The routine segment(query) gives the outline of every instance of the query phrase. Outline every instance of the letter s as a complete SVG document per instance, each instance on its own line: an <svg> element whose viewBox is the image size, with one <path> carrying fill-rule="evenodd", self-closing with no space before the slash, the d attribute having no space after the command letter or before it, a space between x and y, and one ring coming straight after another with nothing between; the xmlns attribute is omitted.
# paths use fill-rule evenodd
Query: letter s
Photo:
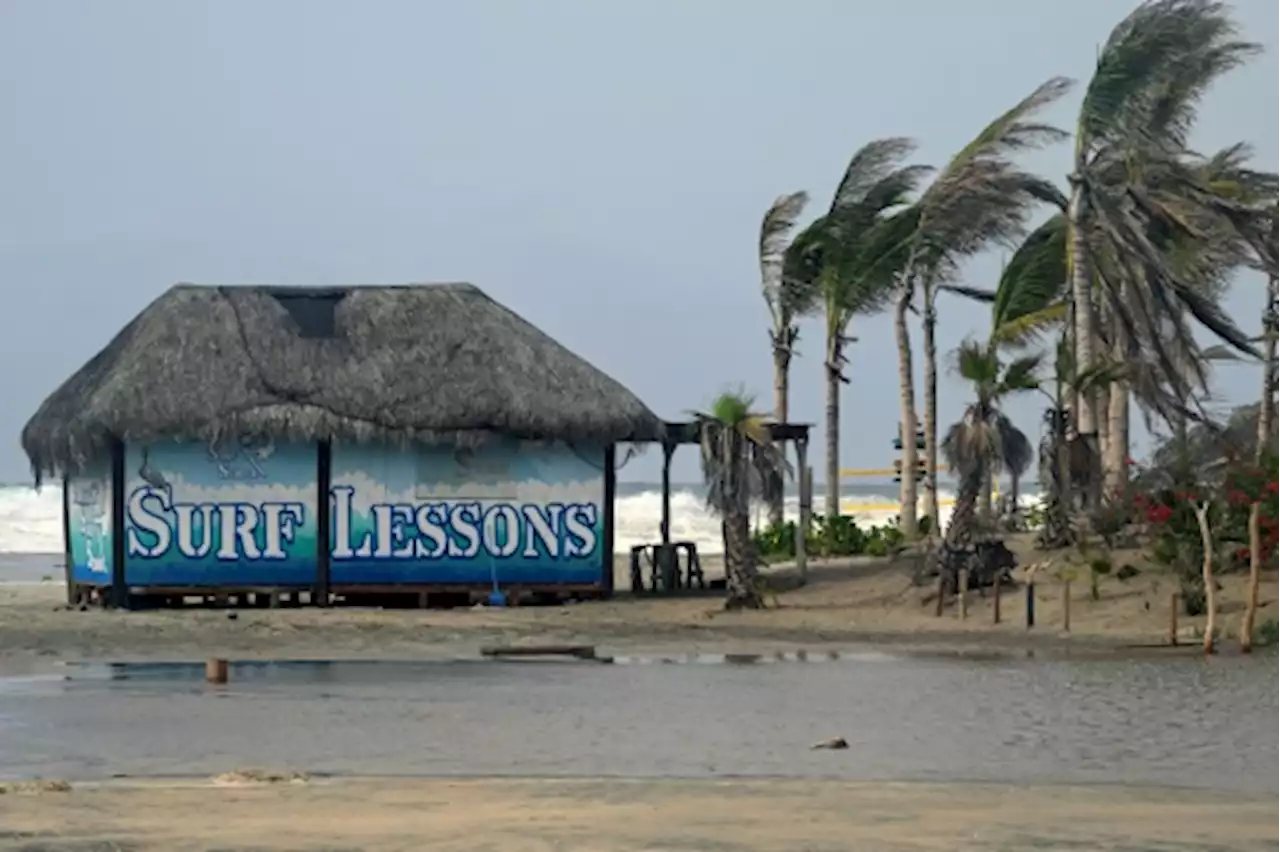
<svg viewBox="0 0 1280 852"><path fill-rule="evenodd" d="M169 549L171 542L171 531L164 518L148 509L146 502L148 497L155 497L160 503L161 508L166 510L170 508L164 493L156 490L148 485L137 489L130 495L127 505L127 542L129 555L150 558L161 556ZM155 545L147 546L139 535L139 530L155 537Z"/></svg>
<svg viewBox="0 0 1280 852"><path fill-rule="evenodd" d="M577 504L567 507L564 519L567 534L564 550L565 557L590 556L597 547L597 536L594 527L597 520L597 512L595 504Z"/></svg>

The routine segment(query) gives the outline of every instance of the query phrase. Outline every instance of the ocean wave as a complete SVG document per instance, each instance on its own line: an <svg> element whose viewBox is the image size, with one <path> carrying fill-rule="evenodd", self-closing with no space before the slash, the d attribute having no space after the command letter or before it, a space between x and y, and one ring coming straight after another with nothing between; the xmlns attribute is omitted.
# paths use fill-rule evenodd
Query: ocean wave
<svg viewBox="0 0 1280 852"><path fill-rule="evenodd" d="M62 553L62 491L54 484L37 491L29 486L0 486L0 553ZM635 486L628 486L629 493L619 493L615 506L615 553L626 553L634 545L652 543L658 539L661 516L661 491L656 487L635 491ZM672 540L695 542L700 552L715 553L723 551L719 519L707 509L702 493L689 488L680 488L671 494ZM883 494L861 493L855 490L841 495L842 512L865 524L881 524L891 522L898 514L897 505ZM941 523L946 524L954 495L946 491L939 491ZM798 517L798 499L793 495L786 500L785 516L793 521ZM766 511L761 506L757 512L758 522L763 523ZM815 510L821 511L821 495L815 495ZM1034 500L1034 495L1027 495L1023 501Z"/></svg>

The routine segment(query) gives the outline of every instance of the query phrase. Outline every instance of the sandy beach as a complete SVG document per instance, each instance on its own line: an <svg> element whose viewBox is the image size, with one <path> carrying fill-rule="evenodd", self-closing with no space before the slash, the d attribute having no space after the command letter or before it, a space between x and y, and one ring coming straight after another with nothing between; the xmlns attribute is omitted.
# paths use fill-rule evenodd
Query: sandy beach
<svg viewBox="0 0 1280 852"><path fill-rule="evenodd" d="M58 773L69 785L0 784L0 852L115 850L501 850L816 850L881 849L920 850L1133 849L1253 851L1276 847L1275 797L1248 786L1235 792L1105 784L998 784L760 778L451 778L306 775L307 758L286 748L304 774L271 784L244 777L210 777L206 766L181 779L163 775L196 765L154 745L176 762L171 769L124 778ZM1181 649L1135 649L1165 641L1171 580L1146 573L1125 583L1105 577L1098 602L1091 599L1087 583L1073 583L1071 631L1061 630L1061 583L1048 573L1037 580L1038 625L1025 629L1020 591L1005 594L1004 624L992 625L991 599L975 597L964 620L953 609L938 618L910 581L907 561L856 561L815 563L807 587L780 593L775 609L725 614L717 597L617 600L561 606L441 610L267 609L124 612L67 610L58 584L0 586L0 674L53 671L70 661L245 659L475 659L482 645L530 642L594 643L602 654L672 656L701 652L762 653L876 648L904 653L1071 657L1196 654L1197 619L1181 619L1187 639ZM866 745L844 752L809 751L807 735L788 729L758 747L778 751L789 738L801 757L867 761ZM1243 577L1224 577L1222 619L1231 652L1243 591ZM391 734L400 747L441 751L430 739L450 716ZM211 737L185 746L238 756L232 766L250 766L252 747L237 751ZM176 736L155 704L135 704L168 736ZM1275 612L1276 578L1268 576L1261 621ZM218 708L179 688L173 697L205 712ZM999 765L1019 751L982 751ZM1195 777L1174 771L1167 783L1185 785ZM85 743L89 756L104 749Z"/></svg>
<svg viewBox="0 0 1280 852"><path fill-rule="evenodd" d="M910 585L910 559L848 560L812 564L808 586L778 594L775 608L726 614L714 594L673 599L635 598L623 594L612 600L546 607L466 608L449 610L313 609L182 610L129 612L67 610L60 583L0 586L0 672L39 671L70 660L201 660L215 655L243 659L318 659L474 657L482 644L568 642L595 644L602 653L655 654L710 652L768 653L796 649L870 645L925 653L1112 654L1167 643L1172 577L1149 569L1127 581L1103 577L1096 602L1082 577L1071 584L1070 631L1062 630L1062 583L1051 569L1036 576L1036 627L1025 628L1023 589L1002 596L1002 624L993 624L992 599L973 595L965 619L951 607L939 618L924 597L930 591ZM1218 615L1224 650L1233 649L1244 597L1244 576L1224 575ZM1275 617L1276 574L1265 574L1258 623ZM1179 629L1186 652L1191 654L1204 619L1179 616ZM1023 553L1023 565L1045 556ZM626 567L618 560L620 588Z"/></svg>
<svg viewBox="0 0 1280 852"><path fill-rule="evenodd" d="M911 850L984 850L1069 849L1252 850L1275 849L1275 799L1147 789L1021 788L998 786L762 781L497 780L471 781L365 779L268 785L200 782L154 782L105 785L67 791L0 795L0 850L79 852L91 849L177 852L196 849L327 850L581 850L620 852L635 850Z"/></svg>

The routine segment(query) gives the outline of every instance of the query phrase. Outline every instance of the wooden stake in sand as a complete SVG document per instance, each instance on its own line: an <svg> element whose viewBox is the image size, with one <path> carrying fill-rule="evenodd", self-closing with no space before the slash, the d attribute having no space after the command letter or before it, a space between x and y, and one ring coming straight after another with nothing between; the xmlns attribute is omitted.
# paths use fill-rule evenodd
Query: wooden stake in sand
<svg viewBox="0 0 1280 852"><path fill-rule="evenodd" d="M1204 586L1206 617L1203 646L1203 650L1206 655L1213 654L1216 628L1216 588L1213 573L1213 538L1208 516L1211 504L1207 501L1201 502L1192 501L1199 528L1201 532L1203 552L1202 569L1202 579Z"/></svg>
<svg viewBox="0 0 1280 852"><path fill-rule="evenodd" d="M993 587L993 624L998 625L1001 623L1001 588L1002 584L998 575Z"/></svg>
<svg viewBox="0 0 1280 852"><path fill-rule="evenodd" d="M1170 593L1169 606L1169 624L1168 641L1171 646L1178 646L1178 612L1179 596L1177 592Z"/></svg>
<svg viewBox="0 0 1280 852"><path fill-rule="evenodd" d="M213 684L226 684L228 681L229 670L228 661L224 659L215 658L211 658L206 661L205 674L206 681Z"/></svg>

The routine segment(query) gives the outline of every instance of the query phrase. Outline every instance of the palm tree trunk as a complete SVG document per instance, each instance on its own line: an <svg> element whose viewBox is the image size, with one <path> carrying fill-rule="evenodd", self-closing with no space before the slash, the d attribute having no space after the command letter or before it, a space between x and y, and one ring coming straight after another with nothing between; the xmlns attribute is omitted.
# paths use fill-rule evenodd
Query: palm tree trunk
<svg viewBox="0 0 1280 852"><path fill-rule="evenodd" d="M1245 611L1242 616L1239 639L1242 653L1252 652L1252 640L1259 598L1261 559L1261 533L1260 526L1261 504L1255 501L1250 507L1248 527L1250 571Z"/></svg>
<svg viewBox="0 0 1280 852"><path fill-rule="evenodd" d="M1258 416L1257 439L1254 457L1257 464L1261 465L1274 439L1275 434L1277 363L1277 308L1277 277L1271 276L1268 283L1268 301L1264 316L1263 343L1263 385ZM1248 521L1250 571L1246 604L1240 628L1241 651L1248 654L1252 649L1252 639L1259 598L1262 547L1260 523L1261 519L1261 503L1255 502L1251 505Z"/></svg>
<svg viewBox="0 0 1280 852"><path fill-rule="evenodd" d="M1074 375L1079 376L1094 366L1097 336L1096 315L1093 302L1092 276L1089 264L1087 240L1085 231L1086 201L1083 183L1078 175L1073 175L1070 201L1067 213L1070 230L1070 250L1069 255L1074 321ZM1076 432L1094 461L1100 458L1095 395L1090 388L1077 388L1073 409L1076 420ZM1095 504L1098 483L1091 482L1086 489L1090 504Z"/></svg>
<svg viewBox="0 0 1280 852"><path fill-rule="evenodd" d="M1128 381L1119 380L1112 383L1108 392L1109 399L1108 410L1108 442L1105 466L1105 485L1108 495L1115 497L1123 494L1128 485L1128 461L1130 454L1129 444L1130 406L1130 391Z"/></svg>
<svg viewBox="0 0 1280 852"><path fill-rule="evenodd" d="M1213 572L1213 552L1214 546L1212 533L1208 519L1209 502L1193 504L1202 540L1203 553L1202 566L1202 579L1204 586L1206 621L1204 632L1203 650L1205 654L1212 654L1215 649L1216 616L1217 612L1216 599L1216 587Z"/></svg>
<svg viewBox="0 0 1280 852"><path fill-rule="evenodd" d="M840 515L839 416L841 376L840 367L841 346L838 339L830 339L828 343L828 356L825 368L827 382L826 393L825 428L826 452L826 487L825 514L829 519Z"/></svg>
<svg viewBox="0 0 1280 852"><path fill-rule="evenodd" d="M976 510L985 475L982 465L973 465L961 478L956 501L947 527L945 539L947 545L952 548L966 547L972 542L977 525Z"/></svg>
<svg viewBox="0 0 1280 852"><path fill-rule="evenodd" d="M994 511L993 501L994 487L993 476L991 470L987 469L982 476L980 490L979 517L985 525L989 526L992 522Z"/></svg>
<svg viewBox="0 0 1280 852"><path fill-rule="evenodd" d="M789 411L789 365L791 357L791 350L782 336L787 331L771 335L773 339L774 393L774 419L780 423L788 423ZM784 515L784 496L782 487L777 487L769 506L768 518L770 526L777 527L783 523ZM785 441L778 447L784 458L786 453Z"/></svg>
<svg viewBox="0 0 1280 852"><path fill-rule="evenodd" d="M1269 277L1267 307L1264 313L1263 345L1263 386L1258 419L1257 445L1255 455L1258 462L1275 441L1276 429L1277 403L1276 392L1278 364L1277 360L1278 312L1280 308L1277 304L1278 292L1277 277Z"/></svg>
<svg viewBox="0 0 1280 852"><path fill-rule="evenodd" d="M1186 416L1180 412L1175 412L1171 426L1172 430L1172 439L1175 449L1175 475L1184 480L1190 467L1190 450L1188 432L1188 425Z"/></svg>
<svg viewBox="0 0 1280 852"><path fill-rule="evenodd" d="M926 466L925 483L925 513L930 519L930 539L937 529L939 513L937 490L937 469L938 452L937 429L937 369L935 331L936 327L935 288L926 284L924 291L923 342L924 348L923 382L925 462Z"/></svg>
<svg viewBox="0 0 1280 852"><path fill-rule="evenodd" d="M756 571L750 533L749 518L747 513L736 511L727 515L722 522L722 533L725 547L726 609L758 608L761 602L759 593L755 586Z"/></svg>
<svg viewBox="0 0 1280 852"><path fill-rule="evenodd" d="M1107 401L1105 422L1106 428L1101 442L1103 447L1103 475L1106 494L1113 498L1122 494L1128 483L1128 461L1130 454L1129 422L1130 418L1130 383L1124 379L1118 379L1111 382L1103 396ZM1113 313L1110 317L1111 347L1112 362L1122 365L1129 356L1126 348L1122 342L1118 319Z"/></svg>
<svg viewBox="0 0 1280 852"><path fill-rule="evenodd" d="M914 385L911 344L907 322L907 312L910 304L911 292L910 282L905 282L895 303L894 318L894 328L899 360L898 366L900 390L900 424L902 443L901 459L903 465L900 489L900 529L909 540L917 536L917 488L914 473L917 463L917 454L915 440L917 418L914 397Z"/></svg>
<svg viewBox="0 0 1280 852"><path fill-rule="evenodd" d="M1095 397L1097 424L1097 439L1100 465L1105 477L1106 464L1111 448L1110 421L1108 416L1110 397L1108 388L1097 389Z"/></svg>

